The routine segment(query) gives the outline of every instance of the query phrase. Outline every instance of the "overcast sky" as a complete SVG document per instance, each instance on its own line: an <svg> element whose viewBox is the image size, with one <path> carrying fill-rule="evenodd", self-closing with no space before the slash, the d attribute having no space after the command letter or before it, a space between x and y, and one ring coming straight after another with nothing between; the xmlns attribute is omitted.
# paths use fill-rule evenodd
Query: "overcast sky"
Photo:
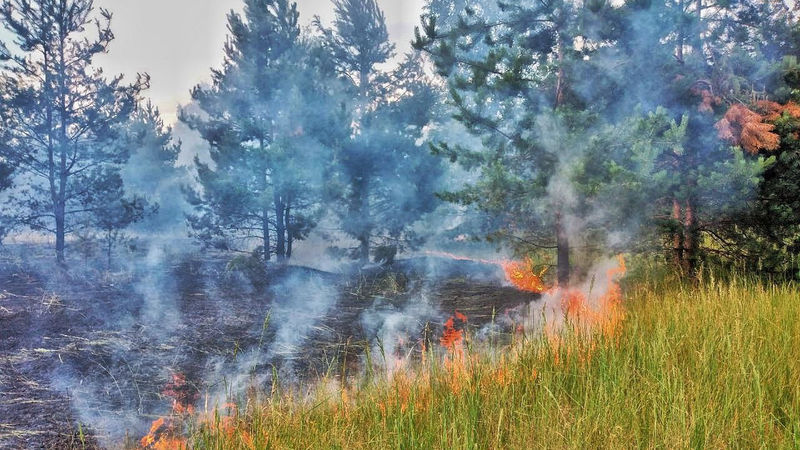
<svg viewBox="0 0 800 450"><path fill-rule="evenodd" d="M112 27L116 37L109 54L99 61L108 74L123 73L131 77L138 72L150 73L152 86L147 94L159 106L167 121L174 122L176 105L188 101L190 89L200 82L209 79L210 67L219 67L222 57L222 49L226 33L226 13L232 9L241 7L241 0L96 0L96 6L107 8L114 13ZM378 0L386 14L391 39L397 43L398 54L409 51L414 26L418 24L424 0ZM332 20L333 11L330 0L297 0L301 24L308 25L315 15L320 15L323 21L328 23Z"/></svg>

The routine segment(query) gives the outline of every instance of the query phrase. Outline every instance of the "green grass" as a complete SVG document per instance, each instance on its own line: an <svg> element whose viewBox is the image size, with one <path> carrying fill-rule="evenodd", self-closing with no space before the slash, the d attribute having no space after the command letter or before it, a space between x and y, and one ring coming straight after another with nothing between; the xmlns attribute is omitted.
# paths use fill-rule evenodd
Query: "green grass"
<svg viewBox="0 0 800 450"><path fill-rule="evenodd" d="M723 283L707 279L699 288L643 282L628 288L625 323L616 338L595 337L591 343L574 335L565 337L564 344L554 350L544 337L518 342L493 362L486 351L473 350L463 364L427 364L410 374L376 381L344 391L324 382L301 402L295 394L280 392L259 401L252 398L239 414L227 419L219 417L194 427L189 442L196 448L439 448L443 449L500 448L688 448L752 447L765 448L800 448L800 292L796 285L773 285L735 279Z"/></svg>

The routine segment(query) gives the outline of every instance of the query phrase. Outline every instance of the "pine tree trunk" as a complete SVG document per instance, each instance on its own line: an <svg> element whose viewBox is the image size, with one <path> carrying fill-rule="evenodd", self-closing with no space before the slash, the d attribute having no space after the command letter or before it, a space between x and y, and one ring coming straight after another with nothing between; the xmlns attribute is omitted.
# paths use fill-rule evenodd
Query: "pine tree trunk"
<svg viewBox="0 0 800 450"><path fill-rule="evenodd" d="M371 229L369 209L369 185L367 177L358 177L353 181L349 207L350 209L349 214L350 220L355 222L351 230L354 238L358 241L358 245L355 256L361 263L365 264L369 262Z"/></svg>
<svg viewBox="0 0 800 450"><path fill-rule="evenodd" d="M107 242L107 246L106 250L107 256L107 270L111 271L110 270L111 268L112 256L112 252L114 239L111 231L107 231L107 237L106 235Z"/></svg>
<svg viewBox="0 0 800 450"><path fill-rule="evenodd" d="M65 207L60 203L56 205L55 212L56 236L56 259L59 264L65 264Z"/></svg>
<svg viewBox="0 0 800 450"><path fill-rule="evenodd" d="M286 246L286 258L287 260L291 258L293 250L293 244L294 238L291 225L291 200L288 200L287 202L285 214L285 227L287 239Z"/></svg>
<svg viewBox="0 0 800 450"><path fill-rule="evenodd" d="M67 177L66 173L67 169L66 152L62 148L59 169L59 188L56 195L55 213L56 231L56 251L57 261L60 265L65 263L65 249L66 227L66 205Z"/></svg>
<svg viewBox="0 0 800 450"><path fill-rule="evenodd" d="M368 185L365 180L360 183L360 190L358 200L359 204L358 208L359 212L357 216L361 223L361 229L358 238L359 245L358 252L359 261L364 264L368 263L370 258L370 240L371 230L369 214L369 208Z"/></svg>
<svg viewBox="0 0 800 450"><path fill-rule="evenodd" d="M697 265L697 234L696 219L693 202L687 199L685 210L685 214L683 226L683 230L684 236L683 241L683 270L685 274L691 278L695 278Z"/></svg>
<svg viewBox="0 0 800 450"><path fill-rule="evenodd" d="M262 230L262 241L264 261L265 265L271 260L271 245L269 223L269 219L270 207L269 203L266 199L262 207ZM268 188L266 173L268 172L267 168L262 166L260 168L262 175L260 178L260 184L261 194L265 195ZM264 155L265 153L266 144L264 138L260 136L259 141L259 155Z"/></svg>
<svg viewBox="0 0 800 450"><path fill-rule="evenodd" d="M274 205L276 217L276 253L278 261L285 261L286 257L286 238L285 215L285 207L281 197L276 194L274 198Z"/></svg>
<svg viewBox="0 0 800 450"><path fill-rule="evenodd" d="M563 216L561 211L556 211L556 218L557 258L557 281L559 286L564 287L569 286L571 269L569 260L570 254L570 246L568 232L563 221ZM563 105L565 85L566 84L564 66L564 50L561 35L557 29L557 49L558 69L554 108L556 109Z"/></svg>
<svg viewBox="0 0 800 450"><path fill-rule="evenodd" d="M369 242L369 238L367 235L363 235L358 238L359 244L358 253L359 261L365 264L369 262L370 251Z"/></svg>
<svg viewBox="0 0 800 450"><path fill-rule="evenodd" d="M568 233L564 224L563 221L561 212L557 212L556 217L557 253L557 279L559 287L565 287L569 286L570 280L570 271L571 271L569 258L570 254L570 246Z"/></svg>
<svg viewBox="0 0 800 450"><path fill-rule="evenodd" d="M357 205L357 213L355 217L361 222L360 231L357 237L359 244L357 252L359 261L363 264L368 264L370 255L370 243L371 229L369 215L369 181L363 174L355 183L354 187ZM369 79L369 71L367 67L362 67L359 78L359 87L362 104L365 110L369 103L368 89Z"/></svg>
<svg viewBox="0 0 800 450"><path fill-rule="evenodd" d="M66 57L64 48L64 39L62 38L59 50L58 79L59 88L58 105L60 116L59 150L60 156L58 171L59 184L58 197L58 204L56 217L57 227L56 245L57 259L59 263L65 263L66 212L68 173L68 165L67 161L69 152L68 129L68 118L67 96L69 92L66 79L67 75Z"/></svg>
<svg viewBox="0 0 800 450"><path fill-rule="evenodd" d="M564 96L565 81L564 62L563 64L564 56L564 52L561 38L559 33L557 40L557 55L558 65L557 82L555 96L555 108L559 107L563 104Z"/></svg>
<svg viewBox="0 0 800 450"><path fill-rule="evenodd" d="M686 37L685 35L686 31L685 26L682 21L679 25L678 35L676 47L676 59L680 64L684 64L684 45ZM683 1L681 0L678 5L678 10L682 11L684 7Z"/></svg>
<svg viewBox="0 0 800 450"><path fill-rule="evenodd" d="M683 233L681 215L681 207L677 198L673 198L672 217L674 229L673 232L673 264L677 270L682 270L683 262Z"/></svg>
<svg viewBox="0 0 800 450"><path fill-rule="evenodd" d="M269 208L264 206L262 214L262 242L263 248L264 262L267 263L270 261L271 255L270 245L271 245L270 239L269 228Z"/></svg>

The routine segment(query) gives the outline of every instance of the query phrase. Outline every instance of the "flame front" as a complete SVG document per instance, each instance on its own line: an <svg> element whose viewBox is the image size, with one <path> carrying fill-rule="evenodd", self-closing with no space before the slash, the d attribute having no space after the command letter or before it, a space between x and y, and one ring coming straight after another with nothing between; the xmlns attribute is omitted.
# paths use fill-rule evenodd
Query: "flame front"
<svg viewBox="0 0 800 450"><path fill-rule="evenodd" d="M161 417L156 420L152 423L148 434L142 438L140 442L141 446L146 448L151 445L153 445L156 441L155 437L157 432L162 428L165 422L165 418Z"/></svg>
<svg viewBox="0 0 800 450"><path fill-rule="evenodd" d="M519 290L536 293L543 293L546 289L544 283L541 277L543 273L538 275L533 273L531 260L527 260L526 262L510 261L500 263L505 273L506 278L511 284Z"/></svg>
<svg viewBox="0 0 800 450"><path fill-rule="evenodd" d="M572 287L546 286L542 279L543 272L537 275L532 269L532 262L478 260L447 254L456 259L496 264L503 268L508 281L518 290L543 294L542 302L549 302L558 313L546 320L544 329L551 348L559 348L568 355L577 355L581 362L589 360L595 352L596 336L618 338L625 316L619 279L627 272L623 255L618 256L618 265L607 270L603 290L593 295L593 288L581 289ZM185 377L176 373L162 392L173 399L173 410L170 416L159 418L152 423L149 433L139 441L142 447L152 449L188 449L187 439L180 438L184 417L195 414L193 391L188 389ZM442 357L448 387L455 395L472 386L471 372L478 366L479 356L465 354L467 316L457 310L444 322L440 345L447 353ZM412 405L418 409L424 408L431 400L429 393L413 398L410 394L414 382L425 380L431 374L424 371L418 380L410 371L398 370L391 373L392 384L397 388L396 395L377 405L384 418L391 407L399 406L402 412ZM225 404L222 409L228 413L220 414L218 410L196 414L198 423L232 439L240 419L239 412L235 404ZM492 372L490 377L482 379L478 387L491 383L506 386L517 376L509 372L507 358L516 358L516 353L501 356L500 363ZM341 405L346 415L351 401L345 388L341 393ZM240 441L246 448L255 448L252 436L245 431ZM575 342L564 338L565 327L578 332L579 340ZM422 340L422 366L426 365L426 346ZM563 352L555 352L556 364L562 358ZM539 373L535 368L532 375L535 380Z"/></svg>
<svg viewBox="0 0 800 450"><path fill-rule="evenodd" d="M166 450L183 449L188 447L186 439L179 437L181 419L194 414L193 402L196 398L196 394L187 383L185 375L178 373L173 373L170 380L165 386L162 394L172 399L172 411L170 415L156 419L151 425L149 433L140 440L141 447L159 450Z"/></svg>

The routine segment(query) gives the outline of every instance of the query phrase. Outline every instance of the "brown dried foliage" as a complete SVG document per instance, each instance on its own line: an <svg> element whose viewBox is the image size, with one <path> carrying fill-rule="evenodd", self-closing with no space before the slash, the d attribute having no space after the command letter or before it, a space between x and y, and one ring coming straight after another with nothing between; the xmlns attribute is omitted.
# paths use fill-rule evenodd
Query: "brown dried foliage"
<svg viewBox="0 0 800 450"><path fill-rule="evenodd" d="M776 150L781 142L779 136L773 132L775 126L769 123L763 123L767 118L741 104L735 104L728 110L723 119L716 123L716 127L720 138L734 144L739 145L751 154L756 154L762 150Z"/></svg>
<svg viewBox="0 0 800 450"><path fill-rule="evenodd" d="M757 102L755 106L763 115L765 121L770 122L774 121L781 117L785 113L795 118L800 118L800 105L791 101L784 105L771 101L763 100Z"/></svg>

